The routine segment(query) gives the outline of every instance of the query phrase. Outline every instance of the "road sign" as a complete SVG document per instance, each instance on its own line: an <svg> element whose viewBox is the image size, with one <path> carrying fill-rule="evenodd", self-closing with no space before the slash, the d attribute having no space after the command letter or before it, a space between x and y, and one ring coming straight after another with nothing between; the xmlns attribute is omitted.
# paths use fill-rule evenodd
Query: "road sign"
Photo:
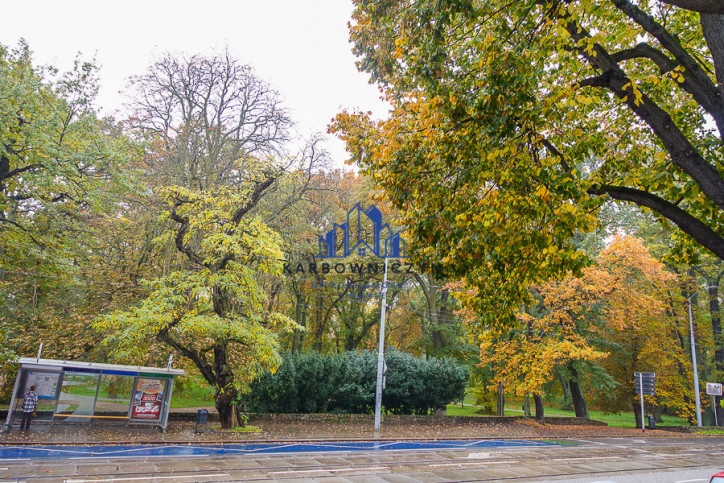
<svg viewBox="0 0 724 483"><path fill-rule="evenodd" d="M645 433L645 426L644 395L655 395L655 373L645 372L634 372L635 389L635 393L640 395L641 417L641 428Z"/></svg>
<svg viewBox="0 0 724 483"><path fill-rule="evenodd" d="M718 383L708 383L707 381L706 386L706 391L707 395L718 396L722 396L723 393L722 384Z"/></svg>
<svg viewBox="0 0 724 483"><path fill-rule="evenodd" d="M635 391L636 394L655 395L655 373L645 372L638 372L634 373Z"/></svg>

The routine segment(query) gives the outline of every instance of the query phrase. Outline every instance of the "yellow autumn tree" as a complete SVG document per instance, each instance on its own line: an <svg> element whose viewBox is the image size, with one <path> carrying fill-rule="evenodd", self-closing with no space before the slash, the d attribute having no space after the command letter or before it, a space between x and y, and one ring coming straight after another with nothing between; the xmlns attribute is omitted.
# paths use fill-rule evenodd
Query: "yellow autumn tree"
<svg viewBox="0 0 724 483"><path fill-rule="evenodd" d="M667 289L677 284L675 276L650 254L639 238L618 235L597 257L594 264L584 269L581 277L570 276L560 281L553 281L537 285L532 290L535 302L518 310L515 326L505 328L494 326L478 327L476 336L480 347L481 365L491 368L492 377L488 382L491 388L504 385L507 391L520 395L533 392L537 407L547 385L552 381L557 371L562 370L567 374L577 416L587 417L587 406L583 391L594 397L596 404L605 410L614 412L636 408L638 404L633 388L633 372L638 371L657 372L657 403L666 405L685 416L691 410L687 395L691 370L684 344L681 325L672 314L671 307L676 304ZM462 299L474 297L474 290L467 293L461 290L459 294ZM595 374L597 384L590 384Z"/></svg>
<svg viewBox="0 0 724 483"><path fill-rule="evenodd" d="M576 375L576 370L571 364L575 361L599 361L607 355L593 347L587 338L592 318L604 288L585 279L571 276L560 282L549 282L534 289L536 304L525 307L517 313L515 325L506 329L496 326L485 328L478 336L482 366L490 366L493 376L489 382L491 387L503 386L519 396L532 392L536 403L536 417L542 417L542 402L541 397L544 393L544 386L554 378L556 369L567 367L572 374L571 383L578 416L586 417L587 413Z"/></svg>
<svg viewBox="0 0 724 483"><path fill-rule="evenodd" d="M691 365L686 343L688 330L681 311L672 310L681 305L672 288L678 285L675 275L666 271L663 265L653 257L639 239L632 237L618 237L597 257L596 264L597 269L608 274L610 284L603 298L605 305L603 323L594 327L599 341L597 345L609 356L600 362L602 366L619 384L611 390L597 392L593 387L596 404L605 410L612 412L634 410L638 420L639 399L634 394L633 372L656 372L656 396L649 401L667 406L681 416L692 418L693 412L691 382L692 378Z"/></svg>

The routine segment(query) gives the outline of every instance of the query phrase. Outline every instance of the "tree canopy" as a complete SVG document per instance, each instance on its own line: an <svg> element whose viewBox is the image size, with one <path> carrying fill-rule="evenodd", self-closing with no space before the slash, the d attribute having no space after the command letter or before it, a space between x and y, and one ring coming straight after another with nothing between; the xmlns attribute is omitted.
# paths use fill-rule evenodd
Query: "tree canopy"
<svg viewBox="0 0 724 483"><path fill-rule="evenodd" d="M579 274L586 260L574 243L577 235L595 228L597 212L605 200L634 203L655 213L661 221L680 228L673 254L691 259L700 246L724 258L722 151L724 127L724 46L721 35L724 16L690 11L656 2L523 1L519 2L456 0L373 1L357 0L351 32L360 67L380 85L392 107L389 118L376 122L363 113L341 113L333 127L346 140L353 159L380 185L404 217L419 257L444 259L452 273L464 275L479 288L478 305L496 315L490 321L510 320L531 283L564 276L569 270Z"/></svg>
<svg viewBox="0 0 724 483"><path fill-rule="evenodd" d="M139 306L105 315L98 320L96 328L102 330L117 357L136 358L154 344L166 345L191 362L214 390L216 405L223 427L230 427L241 387L263 368L275 369L279 363L277 332L294 323L265 304L268 298L260 279L281 274L281 239L255 209L284 171L286 161L279 156L290 123L274 91L246 66L233 59L228 53L184 58L167 55L149 67L147 73L132 80L136 91L136 116L133 122L150 143L145 164L157 202L166 209L160 213L162 228L154 243L171 245L171 256L176 258L173 269L149 283L151 291Z"/></svg>
<svg viewBox="0 0 724 483"><path fill-rule="evenodd" d="M39 340L46 340L46 353L65 358L78 357L94 345L94 335L84 329L99 309L88 310L94 284L86 281L97 259L101 225L109 214L122 212L120 201L125 196L132 196L138 186L132 158L141 151L114 120L97 116L93 103L98 86L96 64L77 58L71 71L61 72L54 68L35 64L29 46L21 41L16 48L0 45L0 326L3 341L20 353L37 350Z"/></svg>

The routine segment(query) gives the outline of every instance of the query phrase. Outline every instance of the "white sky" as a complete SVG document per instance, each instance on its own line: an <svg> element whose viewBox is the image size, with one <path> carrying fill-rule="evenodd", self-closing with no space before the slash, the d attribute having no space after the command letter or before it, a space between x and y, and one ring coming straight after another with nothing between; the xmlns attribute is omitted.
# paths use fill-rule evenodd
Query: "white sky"
<svg viewBox="0 0 724 483"><path fill-rule="evenodd" d="M142 73L155 57L166 51L181 53L208 53L228 46L231 53L243 62L253 66L257 74L279 91L301 134L307 136L317 132L326 133L326 127L332 117L343 108L356 108L373 111L376 116L384 116L385 110L376 87L367 83L367 75L357 72L348 37L347 24L353 8L350 0L241 0L235 1L207 0L203 1L129 0L122 2L104 2L96 0L27 0L2 3L2 16L5 20L0 31L0 43L13 47L21 37L29 42L36 63L50 63L64 70L69 69L78 51L85 59L95 57L101 68L101 89L96 103L104 113L112 113L121 108L125 98L119 94L129 76ZM338 167L346 158L343 143L330 135L326 146Z"/></svg>

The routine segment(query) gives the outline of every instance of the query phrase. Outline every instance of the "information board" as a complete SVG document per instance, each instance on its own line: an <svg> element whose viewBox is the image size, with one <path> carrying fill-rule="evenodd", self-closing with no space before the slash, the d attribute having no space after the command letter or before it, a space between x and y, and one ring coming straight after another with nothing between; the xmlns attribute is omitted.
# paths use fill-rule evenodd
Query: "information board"
<svg viewBox="0 0 724 483"><path fill-rule="evenodd" d="M722 396L722 384L718 383L708 383L707 381L706 386L706 391L707 395L718 396Z"/></svg>
<svg viewBox="0 0 724 483"><path fill-rule="evenodd" d="M60 373L29 371L26 382L24 394L27 390L28 392L31 386L35 386L35 392L38 398L51 399L55 399L59 380L60 380Z"/></svg>

